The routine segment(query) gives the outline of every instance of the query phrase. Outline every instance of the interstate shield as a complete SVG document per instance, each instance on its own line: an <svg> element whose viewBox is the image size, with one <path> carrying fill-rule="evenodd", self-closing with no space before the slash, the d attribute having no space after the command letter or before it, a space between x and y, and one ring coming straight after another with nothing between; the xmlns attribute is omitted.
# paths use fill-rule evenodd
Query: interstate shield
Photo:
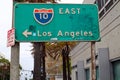
<svg viewBox="0 0 120 80"><path fill-rule="evenodd" d="M45 25L51 22L53 18L54 14L54 12L52 8L50 9L43 8L41 9L34 9L34 13L33 13L34 15L34 19L40 24Z"/></svg>

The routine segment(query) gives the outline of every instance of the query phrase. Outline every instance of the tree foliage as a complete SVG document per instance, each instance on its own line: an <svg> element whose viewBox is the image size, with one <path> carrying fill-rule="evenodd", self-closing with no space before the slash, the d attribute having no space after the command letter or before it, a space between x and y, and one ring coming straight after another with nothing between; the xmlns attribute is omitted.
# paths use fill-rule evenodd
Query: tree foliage
<svg viewBox="0 0 120 80"><path fill-rule="evenodd" d="M4 58L0 58L0 63L6 64L10 64L9 60L8 60Z"/></svg>
<svg viewBox="0 0 120 80"><path fill-rule="evenodd" d="M69 45L69 52L73 47L74 49L74 46L78 43L76 42L58 42L52 43L48 42L47 44L46 42L46 53L50 55L53 59L58 59L62 52L62 49L67 45L65 44Z"/></svg>

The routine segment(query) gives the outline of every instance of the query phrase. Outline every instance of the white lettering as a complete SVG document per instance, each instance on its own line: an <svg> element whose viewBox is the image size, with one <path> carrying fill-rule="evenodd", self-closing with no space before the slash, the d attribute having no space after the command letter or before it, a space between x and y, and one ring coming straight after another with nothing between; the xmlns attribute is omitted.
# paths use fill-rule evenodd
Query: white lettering
<svg viewBox="0 0 120 80"><path fill-rule="evenodd" d="M80 14L80 8L75 8L77 9L77 13Z"/></svg>
<svg viewBox="0 0 120 80"><path fill-rule="evenodd" d="M81 31L83 30L79 31L75 31L77 32L72 31L68 32L68 31L63 32L60 30L59 29L57 36L59 36L63 37L68 36L72 38L83 36L93 36L93 35L92 31Z"/></svg>
<svg viewBox="0 0 120 80"><path fill-rule="evenodd" d="M38 36L42 36L40 33L40 31L37 31Z"/></svg>
<svg viewBox="0 0 120 80"><path fill-rule="evenodd" d="M62 13L63 8L59 8L59 14L63 14L63 11Z"/></svg>
<svg viewBox="0 0 120 80"><path fill-rule="evenodd" d="M93 35L92 31L82 31L84 30L78 31L68 31L62 32L62 30L59 30L56 36L63 37L67 37L76 38L74 37L79 38L81 35L81 37L84 36L91 36L89 37L93 36ZM47 32L48 31L40 32L38 29L37 33L34 34L38 34L35 36L42 37L47 37L50 36L48 37L52 36L52 32L49 31Z"/></svg>
<svg viewBox="0 0 120 80"><path fill-rule="evenodd" d="M66 8L65 13L66 14L70 14L70 12L68 8Z"/></svg>
<svg viewBox="0 0 120 80"><path fill-rule="evenodd" d="M47 32L43 32L42 34L43 36L47 36Z"/></svg>
<svg viewBox="0 0 120 80"><path fill-rule="evenodd" d="M52 36L52 33L50 32L48 32L48 36Z"/></svg>
<svg viewBox="0 0 120 80"><path fill-rule="evenodd" d="M72 8L71 10L71 14L75 14L76 12L75 13L75 8Z"/></svg>
<svg viewBox="0 0 120 80"><path fill-rule="evenodd" d="M76 36L80 36L80 32L76 32Z"/></svg>
<svg viewBox="0 0 120 80"><path fill-rule="evenodd" d="M70 32L70 37L71 35L73 39L75 37L74 32Z"/></svg>
<svg viewBox="0 0 120 80"><path fill-rule="evenodd" d="M63 36L62 31L60 29L57 36Z"/></svg>
<svg viewBox="0 0 120 80"><path fill-rule="evenodd" d="M86 30L84 33L84 36L87 36L88 34L88 32Z"/></svg>
<svg viewBox="0 0 120 80"><path fill-rule="evenodd" d="M44 14L40 13L40 19L48 19L48 14L46 13L42 13Z"/></svg>
<svg viewBox="0 0 120 80"><path fill-rule="evenodd" d="M48 19L48 14L46 13L43 14L43 19Z"/></svg>
<svg viewBox="0 0 120 80"><path fill-rule="evenodd" d="M43 37L48 36L52 36L52 33L50 32L40 32L38 29L37 34L37 36L40 37L45 36Z"/></svg>
<svg viewBox="0 0 120 80"><path fill-rule="evenodd" d="M90 30L89 35L89 36L93 36L93 34Z"/></svg>
<svg viewBox="0 0 120 80"><path fill-rule="evenodd" d="M59 8L59 14L80 14L80 8Z"/></svg>

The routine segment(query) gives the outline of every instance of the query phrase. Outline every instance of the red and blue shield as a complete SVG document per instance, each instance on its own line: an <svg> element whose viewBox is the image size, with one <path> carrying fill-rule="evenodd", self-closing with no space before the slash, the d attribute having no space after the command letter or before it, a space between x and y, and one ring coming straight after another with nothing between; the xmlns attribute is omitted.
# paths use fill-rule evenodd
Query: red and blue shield
<svg viewBox="0 0 120 80"><path fill-rule="evenodd" d="M53 18L54 14L54 13L53 9L49 9L44 8L40 9L34 9L34 17L37 22L43 25L45 25L51 22Z"/></svg>

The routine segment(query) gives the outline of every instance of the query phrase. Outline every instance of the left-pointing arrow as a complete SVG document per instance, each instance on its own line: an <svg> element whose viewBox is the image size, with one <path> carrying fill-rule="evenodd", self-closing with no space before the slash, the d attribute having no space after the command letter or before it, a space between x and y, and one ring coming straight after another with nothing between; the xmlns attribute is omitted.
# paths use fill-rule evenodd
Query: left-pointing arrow
<svg viewBox="0 0 120 80"><path fill-rule="evenodd" d="M22 34L26 37L28 37L28 35L32 35L32 32L28 32L27 28Z"/></svg>

